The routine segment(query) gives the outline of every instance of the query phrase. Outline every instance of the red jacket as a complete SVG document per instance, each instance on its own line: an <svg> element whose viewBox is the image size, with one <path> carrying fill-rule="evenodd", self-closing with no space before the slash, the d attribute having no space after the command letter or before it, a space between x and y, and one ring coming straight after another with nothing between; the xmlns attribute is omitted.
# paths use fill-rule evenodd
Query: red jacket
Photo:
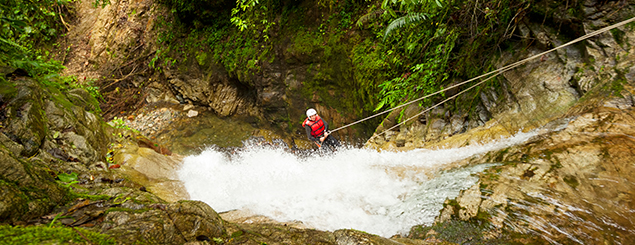
<svg viewBox="0 0 635 245"><path fill-rule="evenodd" d="M314 121L309 120L309 118L306 118L302 125L304 127L309 126L311 129L311 136L317 138L323 135L324 133L325 128L325 124L318 114L317 116L316 114L316 120Z"/></svg>

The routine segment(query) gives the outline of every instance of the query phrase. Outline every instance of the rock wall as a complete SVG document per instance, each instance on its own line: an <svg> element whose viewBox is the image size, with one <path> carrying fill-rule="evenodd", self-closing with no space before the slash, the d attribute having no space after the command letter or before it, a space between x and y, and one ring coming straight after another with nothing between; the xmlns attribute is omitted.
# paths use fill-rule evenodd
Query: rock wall
<svg viewBox="0 0 635 245"><path fill-rule="evenodd" d="M307 98L303 91L306 81L313 79L319 72L328 73L326 82L339 87L342 80L351 79L348 71L341 71L349 59L345 53L333 52L329 61L321 60L323 50L318 47L313 53L307 54L296 51L293 47L292 35L286 36L285 30L276 30L272 35L277 41L273 42L270 53L275 58L257 61L260 68L256 71L247 71L244 64L239 66L243 70L230 72L221 64L216 64L204 46L199 50L176 51L171 45L175 47L185 42L186 36L174 36L170 44L166 44L159 35L189 35L176 30L166 30L165 22L175 22L177 17L164 6L153 0L132 1L128 0L116 0L105 6L95 8L90 1L80 1L75 4L77 20L65 40L68 50L60 52L69 75L76 75L81 79L94 79L104 84L101 91L111 91L123 85L143 88L145 101L149 103L161 102L191 104L205 107L222 117L233 116L257 123L262 127L291 132L299 138L305 137L301 125L305 110L310 107L319 108L320 115L328 115L330 125L343 125L357 119L354 111L342 111L337 100L326 101L324 97L340 98L346 95L347 87L332 89L319 95L316 90ZM352 138L361 136L361 130L348 128L337 133L342 137ZM319 17L321 13L319 9L308 7L307 16ZM163 63L164 59L155 57L174 58L172 64ZM337 68L332 67L333 60L337 61ZM224 7L220 4L214 8Z"/></svg>
<svg viewBox="0 0 635 245"><path fill-rule="evenodd" d="M212 244L350 244L362 242L366 244L422 244L410 239L390 240L358 231L346 230L332 232L300 228L278 222L253 224L249 223L234 224L223 220L219 214L208 205L199 201L181 200L188 197L174 172L179 164L179 156L173 155L162 147L130 130L114 128L105 123L97 111L97 101L83 89L63 89L58 80L38 80L28 77L22 77L12 68L0 67L0 158L0 226L14 226L9 230L18 230L25 225L65 227L81 234L85 230L107 235L118 244ZM44 243L55 242L46 240L50 235L55 240L55 235L29 234Z"/></svg>
<svg viewBox="0 0 635 245"><path fill-rule="evenodd" d="M624 243L633 239L633 224L627 213L634 209L632 173L635 169L632 164L635 154L632 150L635 143L631 136L633 131L635 80L624 85L624 90L613 93L593 91L594 97L571 108L566 117L548 126L553 132L536 137L526 144L475 157L467 163L499 162L503 165L488 170L480 176L480 182L460 194L454 202L447 200L436 222L441 223L454 220L489 222L494 229L495 236L510 230L527 234L537 234L549 241L592 243Z"/></svg>
<svg viewBox="0 0 635 245"><path fill-rule="evenodd" d="M463 192L455 199L446 201L431 230L413 237L434 241L444 235L443 229L462 222L466 224L485 224L476 236L492 241L512 231L533 236L519 241L526 243L551 243L612 244L627 243L633 239L633 221L626 213L634 209L631 177L633 153L632 125L635 88L633 47L634 37L633 25L629 24L548 55L503 75L505 83L502 91L481 93L479 106L484 110L479 119L491 118L469 126L469 120L463 120L464 133L455 135L452 120L456 115L446 108L436 109L424 118L369 144L378 147L401 149L412 147L458 146L489 141L522 130L541 128L542 134L521 145L474 157L456 164L497 163L502 164L481 174L478 183ZM579 26L587 33L631 17L635 10L630 2L605 2L585 1L583 7L585 19ZM527 24L520 31L540 42L539 46L530 46L520 57L527 57L547 49L539 47L555 47L564 43L554 30L538 25ZM515 54L505 54L500 59L501 65L510 63ZM416 112L422 109L409 108Z"/></svg>
<svg viewBox="0 0 635 245"><path fill-rule="evenodd" d="M116 164L107 159L110 143L117 143L116 138L122 139L123 135L107 125L99 115L97 101L83 89L60 90L59 81L20 77L14 69L2 66L0 84L0 187L0 224L25 225L62 225L68 227L82 227L110 235L120 244L129 244L143 241L151 243L172 244L182 244L188 241L195 241L198 235L216 237L224 235L223 223L218 214L205 203L186 201L169 204L155 195L147 192L146 188L133 180L118 168L126 164L126 160L121 160ZM147 153L143 161L158 165L164 155ZM148 183L141 183L167 197L172 197ZM129 168L134 169L142 160L129 160ZM144 149L153 150L146 144Z"/></svg>
<svg viewBox="0 0 635 245"><path fill-rule="evenodd" d="M42 89L43 85L30 78L20 77L10 81L1 81L3 88L0 92L0 150L2 169L0 180L3 186L2 210L0 216L2 220L12 220L33 218L48 212L57 205L68 201L70 197L68 191L55 182L56 171L67 171L86 170L100 165L104 168L103 161L109 140L102 126L104 124L96 113L97 103L85 90L75 89L65 94L51 86L46 90Z"/></svg>
<svg viewBox="0 0 635 245"><path fill-rule="evenodd" d="M571 46L546 54L523 65L498 76L499 86L480 85L478 95L466 93L460 96L454 102L444 104L390 132L376 136L367 142L366 146L383 149L406 150L415 148L444 146L451 147L486 142L522 131L526 131L540 127L552 119L563 114L591 89L606 81L623 81L632 78L634 32L630 24L588 39ZM513 50L504 52L493 58L498 67L502 67L557 47L575 38L629 18L635 10L635 5L626 1L608 2L586 1L582 4L583 16L578 18L565 13L550 25L533 22L530 18L520 21L517 32L521 38L512 44ZM392 113L376 131L376 135L397 124L399 110ZM404 109L403 118L409 118L426 109L414 105ZM447 97L457 94L456 89L446 92Z"/></svg>

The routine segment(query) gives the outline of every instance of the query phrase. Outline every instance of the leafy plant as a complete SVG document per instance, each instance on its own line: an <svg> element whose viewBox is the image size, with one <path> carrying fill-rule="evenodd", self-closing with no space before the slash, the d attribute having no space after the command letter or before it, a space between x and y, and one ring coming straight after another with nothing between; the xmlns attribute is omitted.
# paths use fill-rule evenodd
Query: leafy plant
<svg viewBox="0 0 635 245"><path fill-rule="evenodd" d="M65 173L62 173L57 176L60 181L64 182L69 183L78 179L78 174L74 172L73 172L69 174Z"/></svg>
<svg viewBox="0 0 635 245"><path fill-rule="evenodd" d="M139 131L135 129L130 128L125 122L123 119L124 118L115 117L110 121L109 120L108 124L115 128L121 129L130 130L134 132L139 133ZM120 135L120 137L123 137L123 135Z"/></svg>
<svg viewBox="0 0 635 245"><path fill-rule="evenodd" d="M424 57L415 64L409 67L409 71L405 72L400 76L383 82L378 86L382 89L379 93L381 99L375 110L379 110L387 106L391 108L396 106L401 103L409 101L435 92L439 90L441 85L450 75L447 68L458 34L443 27L439 27L428 40L435 45L425 50ZM425 104L431 102L430 98L422 101ZM407 47L406 52L409 52Z"/></svg>

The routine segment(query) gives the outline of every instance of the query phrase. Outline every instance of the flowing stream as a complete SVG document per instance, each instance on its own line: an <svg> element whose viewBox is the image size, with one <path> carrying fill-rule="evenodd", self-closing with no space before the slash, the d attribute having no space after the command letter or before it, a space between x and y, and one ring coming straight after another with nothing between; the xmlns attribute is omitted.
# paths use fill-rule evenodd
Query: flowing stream
<svg viewBox="0 0 635 245"><path fill-rule="evenodd" d="M485 164L447 171L440 170L449 163L482 153L505 148L525 141L537 133L517 133L515 136L484 145L474 145L460 148L432 150L414 150L406 152L378 152L374 150L351 148L342 149L331 155L300 157L278 148L248 145L242 150L231 155L209 147L200 154L187 157L178 173L192 199L204 201L218 212L233 210L248 210L252 213L266 216L281 222L299 221L312 228L331 231L346 228L351 228L387 237L397 234L407 234L412 225L431 224L439 213L445 199L457 197L460 190L468 188L479 180L473 175L495 164Z"/></svg>

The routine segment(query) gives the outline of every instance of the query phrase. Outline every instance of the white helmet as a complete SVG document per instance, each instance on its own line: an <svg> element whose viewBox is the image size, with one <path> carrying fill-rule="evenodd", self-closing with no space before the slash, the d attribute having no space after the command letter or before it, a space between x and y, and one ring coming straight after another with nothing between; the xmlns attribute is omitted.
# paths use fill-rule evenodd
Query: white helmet
<svg viewBox="0 0 635 245"><path fill-rule="evenodd" d="M306 112L307 117L309 117L313 115L316 115L317 113L315 109L311 108L312 109L308 109Z"/></svg>

